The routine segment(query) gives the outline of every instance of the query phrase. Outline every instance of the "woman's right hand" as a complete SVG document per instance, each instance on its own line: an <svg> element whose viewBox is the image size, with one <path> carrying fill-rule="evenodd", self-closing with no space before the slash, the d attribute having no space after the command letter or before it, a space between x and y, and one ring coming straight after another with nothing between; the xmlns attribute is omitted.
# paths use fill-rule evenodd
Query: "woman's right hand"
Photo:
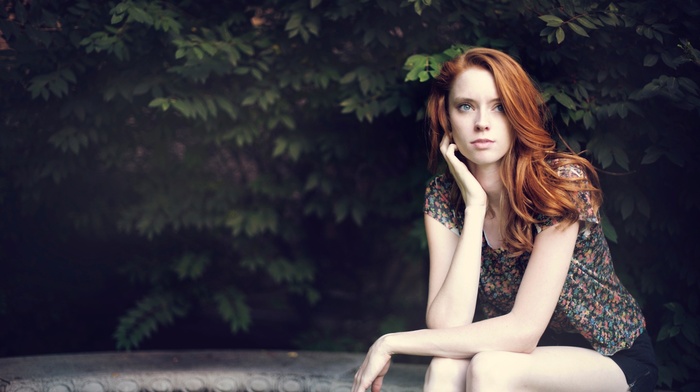
<svg viewBox="0 0 700 392"><path fill-rule="evenodd" d="M486 193L481 185L476 179L464 162L463 162L456 156L457 148L456 144L452 142L449 135L445 133L440 143L440 150L447 163L448 167L458 186L466 206L482 206L486 207L488 202Z"/></svg>

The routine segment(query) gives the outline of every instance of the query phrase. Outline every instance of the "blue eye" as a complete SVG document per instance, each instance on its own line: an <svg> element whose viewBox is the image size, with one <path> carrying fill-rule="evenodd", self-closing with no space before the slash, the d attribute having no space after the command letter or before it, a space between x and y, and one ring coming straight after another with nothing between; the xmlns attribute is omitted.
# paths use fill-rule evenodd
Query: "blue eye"
<svg viewBox="0 0 700 392"><path fill-rule="evenodd" d="M494 109L499 112L504 112L505 110L502 104L499 104L495 106Z"/></svg>
<svg viewBox="0 0 700 392"><path fill-rule="evenodd" d="M469 104L466 103L458 105L458 110L463 111L468 111L472 109L472 106Z"/></svg>

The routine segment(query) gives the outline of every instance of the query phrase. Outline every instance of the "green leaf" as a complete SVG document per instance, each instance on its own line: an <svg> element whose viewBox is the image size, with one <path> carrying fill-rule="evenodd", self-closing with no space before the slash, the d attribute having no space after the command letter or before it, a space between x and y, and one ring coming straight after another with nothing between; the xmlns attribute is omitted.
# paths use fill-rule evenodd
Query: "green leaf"
<svg viewBox="0 0 700 392"><path fill-rule="evenodd" d="M428 56L420 54L416 54L418 55L413 55L407 58L404 64L404 69L410 70L409 71L406 76L405 81L415 81L419 79L419 73L424 72L428 64Z"/></svg>
<svg viewBox="0 0 700 392"><path fill-rule="evenodd" d="M420 71L418 74L418 80L421 82L425 82L429 80L430 79L430 75L428 72L424 71Z"/></svg>
<svg viewBox="0 0 700 392"><path fill-rule="evenodd" d="M198 58L196 59L202 60L204 57L204 52L201 48L197 47L193 47L192 50L195 55Z"/></svg>
<svg viewBox="0 0 700 392"><path fill-rule="evenodd" d="M177 260L175 262L173 268L180 280L190 279L195 280L201 278L205 270L210 263L210 260L208 256L201 254L186 253Z"/></svg>
<svg viewBox="0 0 700 392"><path fill-rule="evenodd" d="M560 91L554 94L554 98L561 104L566 107L570 109L575 109L576 105L572 99L566 94L565 93Z"/></svg>
<svg viewBox="0 0 700 392"><path fill-rule="evenodd" d="M673 326L668 324L663 324L665 325L662 325L657 335L657 342L660 342L665 340L671 337L671 328L673 328Z"/></svg>
<svg viewBox="0 0 700 392"><path fill-rule="evenodd" d="M660 157L664 155L664 151L657 147L658 146L653 146L646 149L644 156L641 162L644 165L651 164L657 161Z"/></svg>
<svg viewBox="0 0 700 392"><path fill-rule="evenodd" d="M213 298L219 313L223 320L228 322L231 332L235 333L241 331L247 331L251 323L251 319L250 310L246 302L245 297L238 289L233 288L229 288L215 294Z"/></svg>
<svg viewBox="0 0 700 392"><path fill-rule="evenodd" d="M349 211L349 205L347 200L338 200L333 203L333 208L334 214L336 218L336 222L342 222L346 218Z"/></svg>
<svg viewBox="0 0 700 392"><path fill-rule="evenodd" d="M558 27L562 25L564 21L560 18L556 16L552 15L541 15L543 16L539 16L539 18L547 23L547 26L554 27Z"/></svg>
<svg viewBox="0 0 700 392"><path fill-rule="evenodd" d="M637 200L637 204L636 205L639 212L646 217L649 218L651 217L651 207L647 198L643 196L641 198Z"/></svg>
<svg viewBox="0 0 700 392"><path fill-rule="evenodd" d="M297 30L301 27L302 19L302 15L299 13L293 13L290 17L285 26L285 30Z"/></svg>
<svg viewBox="0 0 700 392"><path fill-rule="evenodd" d="M155 292L146 296L136 303L125 315L120 318L118 326L114 334L117 344L117 348L128 350L138 347L143 340L147 338L162 325L170 324L174 321L175 317L183 317L189 310L189 303L169 293Z"/></svg>
<svg viewBox="0 0 700 392"><path fill-rule="evenodd" d="M218 51L216 47L210 43L206 42L202 42L200 46L202 50L211 56L214 56Z"/></svg>
<svg viewBox="0 0 700 392"><path fill-rule="evenodd" d="M659 57L657 54L647 54L644 59L643 64L646 67L651 67L655 65L658 61Z"/></svg>
<svg viewBox="0 0 700 392"><path fill-rule="evenodd" d="M617 147L616 147L612 149L612 153L616 163L621 167L626 170L629 170L629 158L625 150L621 148Z"/></svg>
<svg viewBox="0 0 700 392"><path fill-rule="evenodd" d="M624 200L621 206L621 210L622 218L626 220L627 219L629 218L634 210L634 205L635 205L634 201L631 197L627 196Z"/></svg>
<svg viewBox="0 0 700 392"><path fill-rule="evenodd" d="M121 23L125 16L125 14L121 13L117 14L116 12L114 15L113 13L110 23L112 24L116 24Z"/></svg>
<svg viewBox="0 0 700 392"><path fill-rule="evenodd" d="M594 128L595 126L595 118L593 115L590 111L585 111L582 118L584 125L585 128L590 130Z"/></svg>
<svg viewBox="0 0 700 392"><path fill-rule="evenodd" d="M62 78L68 82L72 83L76 83L77 79L75 73L69 68L64 68L59 71Z"/></svg>
<svg viewBox="0 0 700 392"><path fill-rule="evenodd" d="M287 149L288 144L286 140L285 139L280 137L275 140L275 146L271 156L276 157L282 155Z"/></svg>
<svg viewBox="0 0 700 392"><path fill-rule="evenodd" d="M590 20L587 16L583 16L577 19L577 21L584 27L590 29L597 29L597 26L593 23L591 19Z"/></svg>
<svg viewBox="0 0 700 392"><path fill-rule="evenodd" d="M607 218L603 212L601 218L602 222L602 226L605 237L610 241L614 243L618 243L618 235L614 227Z"/></svg>
<svg viewBox="0 0 700 392"><path fill-rule="evenodd" d="M319 34L320 28L318 24L316 22L312 21L308 21L305 25L306 29L312 34L316 36L320 35Z"/></svg>
<svg viewBox="0 0 700 392"><path fill-rule="evenodd" d="M619 20L615 14L613 13L607 13L604 15L600 16L600 20L605 24L612 26L616 26L619 24Z"/></svg>
<svg viewBox="0 0 700 392"><path fill-rule="evenodd" d="M183 47L179 47L181 48L178 48L175 54L175 58L178 59L185 57L187 53L187 49Z"/></svg>
<svg viewBox="0 0 700 392"><path fill-rule="evenodd" d="M560 27L556 29L556 39L558 44L560 44L563 42L565 38L565 34L564 30Z"/></svg>
<svg viewBox="0 0 700 392"><path fill-rule="evenodd" d="M589 37L589 36L585 29L573 22L569 22L567 25L570 27L573 32L577 34L585 37Z"/></svg>

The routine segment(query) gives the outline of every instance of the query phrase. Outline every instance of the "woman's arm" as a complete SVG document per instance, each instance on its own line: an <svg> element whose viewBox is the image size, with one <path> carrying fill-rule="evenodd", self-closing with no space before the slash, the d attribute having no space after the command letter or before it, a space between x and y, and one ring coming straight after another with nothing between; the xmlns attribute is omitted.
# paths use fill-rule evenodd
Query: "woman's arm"
<svg viewBox="0 0 700 392"><path fill-rule="evenodd" d="M423 330L387 335L385 343L389 353L437 356L455 358L468 358L479 352L486 351L508 351L529 353L534 349L551 318L562 290L567 275L577 236L579 224L575 223L562 229L556 225L542 231L536 238L534 248L518 292L513 309L506 315L459 327L436 330Z"/></svg>
<svg viewBox="0 0 700 392"><path fill-rule="evenodd" d="M429 295L426 313L426 322L429 328L444 328L465 325L472 322L476 304L480 267L482 234L487 202L486 193L467 167L456 155L456 146L451 140L450 136L446 133L441 140L440 149L459 189L466 206L462 234L458 237L433 218L424 217L430 257Z"/></svg>
<svg viewBox="0 0 700 392"><path fill-rule="evenodd" d="M533 350L551 318L564 285L576 241L579 226L578 222L565 227L558 224L544 230L536 236L532 253L511 312L503 316L451 328L418 330L385 335L374 343L356 375L354 391L363 391L368 388L386 366L392 354L403 354L446 357L451 358L469 358L477 353L485 351L505 351L529 353Z"/></svg>
<svg viewBox="0 0 700 392"><path fill-rule="evenodd" d="M469 324L473 321L476 305L480 268L482 233L485 213L485 206L466 207L464 224L461 237L456 235L435 219L427 215L425 217L425 225L429 250L430 264L428 299L426 315L426 323L429 329L446 328Z"/></svg>

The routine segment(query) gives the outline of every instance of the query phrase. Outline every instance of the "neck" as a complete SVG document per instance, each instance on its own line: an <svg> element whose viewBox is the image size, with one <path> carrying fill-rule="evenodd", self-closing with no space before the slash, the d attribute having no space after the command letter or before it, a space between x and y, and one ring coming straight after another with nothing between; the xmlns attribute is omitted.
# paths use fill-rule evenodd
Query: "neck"
<svg viewBox="0 0 700 392"><path fill-rule="evenodd" d="M470 165L471 171L486 193L488 198L489 207L497 217L500 215L501 205L500 201L505 188L500 177L500 165L494 164L495 165L482 166Z"/></svg>

